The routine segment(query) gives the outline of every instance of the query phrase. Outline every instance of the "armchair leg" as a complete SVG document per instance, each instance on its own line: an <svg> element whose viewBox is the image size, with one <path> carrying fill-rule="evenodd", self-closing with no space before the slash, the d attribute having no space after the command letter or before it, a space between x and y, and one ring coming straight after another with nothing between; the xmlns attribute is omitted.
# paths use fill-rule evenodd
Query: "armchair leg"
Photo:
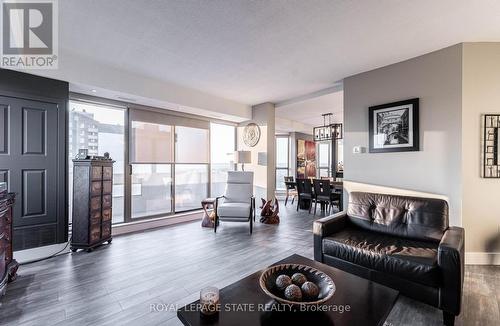
<svg viewBox="0 0 500 326"><path fill-rule="evenodd" d="M294 204L295 194L292 198L292 203L291 201L292 205ZM286 206L286 203L285 204Z"/></svg>
<svg viewBox="0 0 500 326"><path fill-rule="evenodd" d="M253 228L253 222L251 218L250 220L250 234L252 234Z"/></svg>
<svg viewBox="0 0 500 326"><path fill-rule="evenodd" d="M288 193L286 196L284 205L286 206L288 201L289 195L288 197ZM293 206L293 202L292 200L292 204Z"/></svg>
<svg viewBox="0 0 500 326"><path fill-rule="evenodd" d="M298 211L299 210L300 202L301 201L299 196L297 203L297 206L296 211Z"/></svg>
<svg viewBox="0 0 500 326"><path fill-rule="evenodd" d="M315 201L314 210L314 215L316 215L317 205L317 200Z"/></svg>
<svg viewBox="0 0 500 326"><path fill-rule="evenodd" d="M214 222L214 233L216 233L218 221L218 219L217 215L215 215Z"/></svg>
<svg viewBox="0 0 500 326"><path fill-rule="evenodd" d="M455 319L455 315L452 314L447 312L443 311L443 324L446 326L453 326L454 324Z"/></svg>

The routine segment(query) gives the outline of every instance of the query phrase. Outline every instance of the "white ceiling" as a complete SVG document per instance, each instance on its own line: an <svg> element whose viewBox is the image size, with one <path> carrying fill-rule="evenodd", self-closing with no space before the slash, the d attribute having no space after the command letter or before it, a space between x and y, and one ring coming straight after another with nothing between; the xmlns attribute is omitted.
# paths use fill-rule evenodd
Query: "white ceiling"
<svg viewBox="0 0 500 326"><path fill-rule="evenodd" d="M500 41L500 0L434 0L404 1L382 0L377 1L355 0L336 1L328 0L276 0L260 1L238 0L190 0L148 1L126 0L59 0L60 47L63 53L75 53L84 58L130 72L200 90L207 93L246 104L255 104L268 101L277 102L326 88L347 76L397 62L464 41Z"/></svg>
<svg viewBox="0 0 500 326"><path fill-rule="evenodd" d="M276 117L297 121L310 126L318 126L323 124L323 118L320 114L327 113L333 113L332 122L343 122L343 90L338 91L323 95L318 96L278 107L276 109ZM312 134L312 129L308 131Z"/></svg>

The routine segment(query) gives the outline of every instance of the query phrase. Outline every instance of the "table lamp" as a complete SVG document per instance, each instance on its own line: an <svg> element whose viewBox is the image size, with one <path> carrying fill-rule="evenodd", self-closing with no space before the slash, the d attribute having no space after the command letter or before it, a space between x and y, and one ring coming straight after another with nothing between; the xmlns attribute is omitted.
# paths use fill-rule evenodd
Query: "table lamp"
<svg viewBox="0 0 500 326"><path fill-rule="evenodd" d="M251 151L235 151L234 154L235 163L241 163L242 165L242 171L244 171L244 164L247 163L251 163Z"/></svg>

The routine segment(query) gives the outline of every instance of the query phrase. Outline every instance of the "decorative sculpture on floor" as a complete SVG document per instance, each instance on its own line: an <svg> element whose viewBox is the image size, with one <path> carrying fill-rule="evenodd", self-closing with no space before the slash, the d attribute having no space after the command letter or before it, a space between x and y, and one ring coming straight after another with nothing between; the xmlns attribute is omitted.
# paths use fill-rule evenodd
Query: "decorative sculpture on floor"
<svg viewBox="0 0 500 326"><path fill-rule="evenodd" d="M275 197L274 200L272 200L266 201L265 199L261 198L262 203L261 210L261 214L260 222L266 224L279 224L280 221L279 216L279 206L278 201Z"/></svg>

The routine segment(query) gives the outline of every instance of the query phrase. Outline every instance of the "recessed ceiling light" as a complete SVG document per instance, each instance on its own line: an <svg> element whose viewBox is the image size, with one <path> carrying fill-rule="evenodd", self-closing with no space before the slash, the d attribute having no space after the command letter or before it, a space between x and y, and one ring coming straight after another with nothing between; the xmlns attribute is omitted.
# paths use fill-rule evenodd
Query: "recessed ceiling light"
<svg viewBox="0 0 500 326"><path fill-rule="evenodd" d="M95 89L91 89L91 92L96 93L98 91Z"/></svg>

